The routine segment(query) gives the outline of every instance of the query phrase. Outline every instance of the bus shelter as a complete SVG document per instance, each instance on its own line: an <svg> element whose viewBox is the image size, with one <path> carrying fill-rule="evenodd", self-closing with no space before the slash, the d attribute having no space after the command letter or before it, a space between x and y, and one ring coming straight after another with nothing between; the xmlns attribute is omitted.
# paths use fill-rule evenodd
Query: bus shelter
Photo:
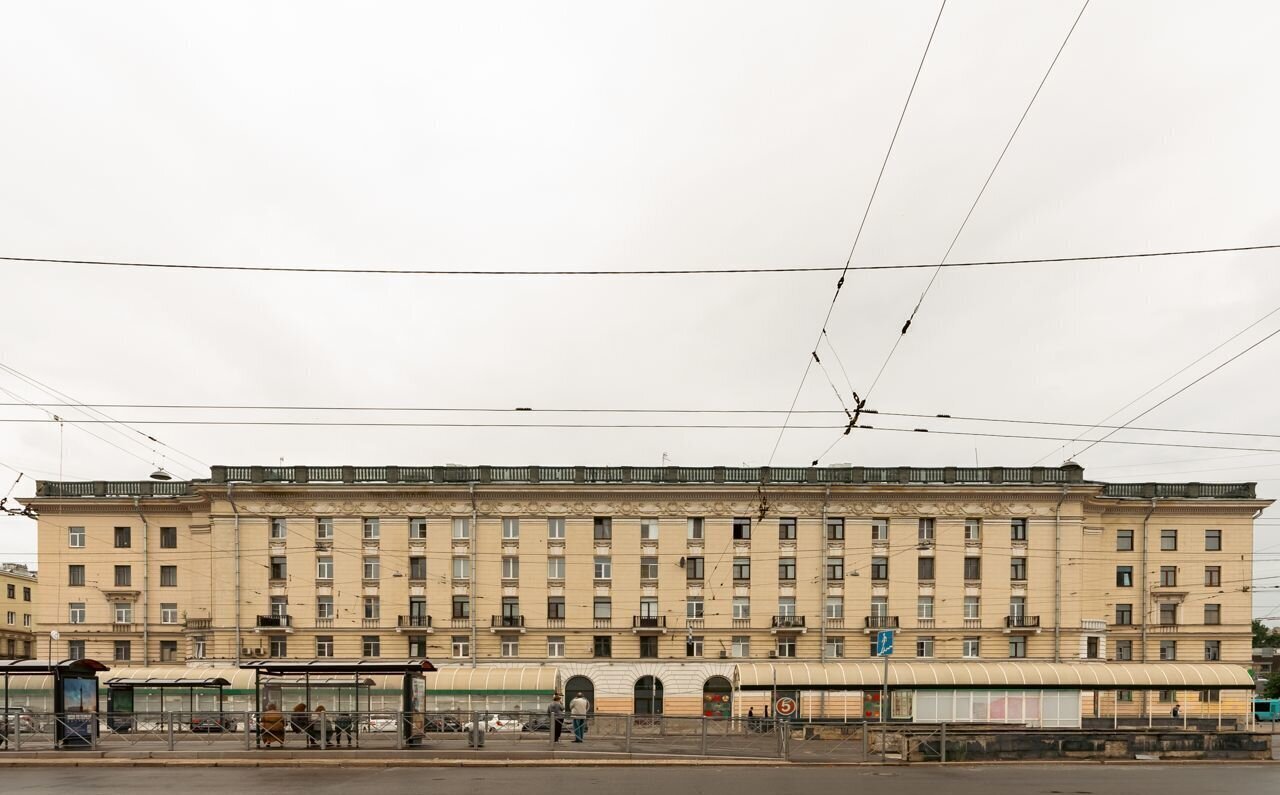
<svg viewBox="0 0 1280 795"><path fill-rule="evenodd" d="M231 683L223 677L192 676L175 678L153 677L118 677L107 680L108 696L107 725L114 732L127 732L136 729L135 694L137 690L154 691L159 694L159 713L184 710L190 714L190 730L195 731L228 731L236 729L234 719L223 715L223 690ZM212 697L216 699L217 708L215 714L199 713L198 700L202 697ZM171 694L167 704L165 694Z"/></svg>
<svg viewBox="0 0 1280 795"><path fill-rule="evenodd" d="M326 701L345 711L348 703L358 712L360 695L363 691L368 705L375 678L399 688L399 711L410 716L409 720L402 721L399 728L405 741L410 745L419 742L424 734L423 715L425 696L425 674L437 670L429 660L356 660L352 661L314 660L302 661L264 660L241 663L241 668L255 672L254 709L260 715L267 703L278 703L282 709L286 708L284 695L295 691L308 711L313 710L318 703Z"/></svg>
<svg viewBox="0 0 1280 795"><path fill-rule="evenodd" d="M55 715L55 738L59 747L70 748L88 747L92 745L98 711L98 673L109 670L108 666L92 659L80 659L55 662L38 660L0 660L0 676L3 680L4 726L7 731L10 720L17 724L10 709L16 705L10 701L11 689L29 690L33 680L41 681L52 688L52 704Z"/></svg>

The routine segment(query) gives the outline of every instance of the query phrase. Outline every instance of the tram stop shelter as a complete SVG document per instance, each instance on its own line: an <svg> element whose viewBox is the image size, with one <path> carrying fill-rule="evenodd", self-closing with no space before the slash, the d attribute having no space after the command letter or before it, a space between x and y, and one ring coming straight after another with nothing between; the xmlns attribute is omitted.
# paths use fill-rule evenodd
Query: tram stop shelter
<svg viewBox="0 0 1280 795"><path fill-rule="evenodd" d="M91 659L69 659L56 662L40 660L0 660L0 678L3 682L4 715L9 716L11 689L29 690L33 681L39 681L52 688L53 711L56 715L56 740L61 747L88 747L92 745L92 734L98 710L98 674L110 669L105 664Z"/></svg>
<svg viewBox="0 0 1280 795"><path fill-rule="evenodd" d="M122 677L107 679L108 697L107 722L111 731L126 732L135 728L135 694L136 690L155 691L160 697L157 712L164 713L167 706L170 711L183 711L190 713L190 727L192 731L222 731L235 729L234 719L223 716L223 689L231 685L228 680L219 676L161 677ZM198 699L210 696L216 699L217 708L214 714L200 713ZM166 693L174 694L177 699L177 710L172 703L166 703Z"/></svg>

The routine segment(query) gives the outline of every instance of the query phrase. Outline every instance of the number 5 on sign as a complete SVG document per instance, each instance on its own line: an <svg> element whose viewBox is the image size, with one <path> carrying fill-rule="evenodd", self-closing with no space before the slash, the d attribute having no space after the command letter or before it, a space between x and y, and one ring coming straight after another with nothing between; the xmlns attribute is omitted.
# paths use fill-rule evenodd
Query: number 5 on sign
<svg viewBox="0 0 1280 795"><path fill-rule="evenodd" d="M890 630L881 630L877 634L876 652L877 656L888 656L892 655L894 647L894 632Z"/></svg>

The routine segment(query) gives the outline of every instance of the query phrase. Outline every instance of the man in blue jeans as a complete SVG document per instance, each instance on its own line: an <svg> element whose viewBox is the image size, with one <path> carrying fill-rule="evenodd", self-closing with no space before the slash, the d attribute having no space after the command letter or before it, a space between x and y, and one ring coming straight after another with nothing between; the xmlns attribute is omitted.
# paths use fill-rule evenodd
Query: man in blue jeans
<svg viewBox="0 0 1280 795"><path fill-rule="evenodd" d="M586 730L587 717L590 705L584 696L580 691L570 703L570 711L573 721L574 743L583 743Z"/></svg>

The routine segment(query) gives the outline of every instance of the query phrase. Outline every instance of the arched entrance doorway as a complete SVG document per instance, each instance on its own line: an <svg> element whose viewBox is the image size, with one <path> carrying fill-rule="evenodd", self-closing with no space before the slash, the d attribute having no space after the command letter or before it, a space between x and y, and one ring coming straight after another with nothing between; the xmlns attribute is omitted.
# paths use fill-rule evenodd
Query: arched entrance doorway
<svg viewBox="0 0 1280 795"><path fill-rule="evenodd" d="M712 676L705 681L703 691L703 713L704 717L723 718L732 717L732 686L728 679L722 676Z"/></svg>
<svg viewBox="0 0 1280 795"><path fill-rule="evenodd" d="M578 675L568 679L564 687L565 705L567 710L568 704L581 693L589 703L589 713L594 713L596 709L596 704L594 692L594 685L591 679L585 676Z"/></svg>
<svg viewBox="0 0 1280 795"><path fill-rule="evenodd" d="M663 693L664 687L661 679L653 676L642 676L636 682L634 688L634 715L661 715L663 711Z"/></svg>

